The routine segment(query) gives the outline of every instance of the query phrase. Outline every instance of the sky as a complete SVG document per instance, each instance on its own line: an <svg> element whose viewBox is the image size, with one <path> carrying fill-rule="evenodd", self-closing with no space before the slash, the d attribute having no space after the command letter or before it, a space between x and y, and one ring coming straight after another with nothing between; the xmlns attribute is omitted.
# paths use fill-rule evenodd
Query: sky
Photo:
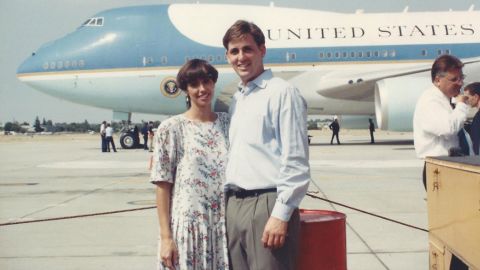
<svg viewBox="0 0 480 270"><path fill-rule="evenodd" d="M137 5L178 3L221 3L249 5L268 5L273 1L275 6L322 10L352 13L361 8L365 13L376 12L401 12L407 5L410 11L427 11L466 10L473 4L476 10L480 10L480 0L334 0L284 0L280 1L248 0L188 1L147 0L16 0L0 0L0 32L1 36L0 49L0 123L15 121L32 123L37 116L41 119L51 120L55 123L64 122L82 122L86 120L91 123L98 123L104 120L112 120L112 111L76 104L43 94L21 83L16 77L16 70L23 60L43 44L72 32L88 18L102 10L118 7ZM143 120L158 120L161 116L132 113L132 122L139 122Z"/></svg>

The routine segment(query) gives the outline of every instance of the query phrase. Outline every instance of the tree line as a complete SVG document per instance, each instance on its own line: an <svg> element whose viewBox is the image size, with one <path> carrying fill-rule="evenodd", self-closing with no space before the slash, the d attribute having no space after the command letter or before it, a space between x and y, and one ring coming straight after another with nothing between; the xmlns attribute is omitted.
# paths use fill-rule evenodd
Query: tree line
<svg viewBox="0 0 480 270"><path fill-rule="evenodd" d="M21 123L16 121L10 122L6 122L3 128L3 132L11 132L24 133L29 132L53 132L51 133L60 132L70 132L83 133L91 131L99 132L101 123L95 124L97 123L91 124L86 120L83 122L77 123L73 122L69 123L64 122L62 123L53 123L52 120L46 120L45 118L41 121L37 115L34 121L33 127L27 122L23 122ZM111 124L114 129L118 131L122 128L123 124L122 122L112 122Z"/></svg>

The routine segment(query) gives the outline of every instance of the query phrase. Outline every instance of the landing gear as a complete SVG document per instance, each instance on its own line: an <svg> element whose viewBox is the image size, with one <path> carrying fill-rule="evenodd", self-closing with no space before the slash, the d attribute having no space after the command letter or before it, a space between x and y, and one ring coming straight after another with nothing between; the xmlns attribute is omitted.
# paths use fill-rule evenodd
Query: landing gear
<svg viewBox="0 0 480 270"><path fill-rule="evenodd" d="M132 133L134 132L124 132L126 133L122 133L120 137L120 143L123 149L131 149L138 148L138 142L135 138L135 135Z"/></svg>

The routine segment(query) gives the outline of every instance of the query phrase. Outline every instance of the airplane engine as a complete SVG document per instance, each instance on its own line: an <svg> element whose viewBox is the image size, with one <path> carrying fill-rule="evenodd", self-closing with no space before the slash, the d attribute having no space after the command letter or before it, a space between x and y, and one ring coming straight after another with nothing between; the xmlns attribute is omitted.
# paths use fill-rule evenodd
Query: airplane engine
<svg viewBox="0 0 480 270"><path fill-rule="evenodd" d="M417 100L426 88L427 89L431 84L429 77L399 77L395 78L384 79L376 82L375 87L375 111L377 123L380 129L384 130L399 131L413 131L413 116Z"/></svg>

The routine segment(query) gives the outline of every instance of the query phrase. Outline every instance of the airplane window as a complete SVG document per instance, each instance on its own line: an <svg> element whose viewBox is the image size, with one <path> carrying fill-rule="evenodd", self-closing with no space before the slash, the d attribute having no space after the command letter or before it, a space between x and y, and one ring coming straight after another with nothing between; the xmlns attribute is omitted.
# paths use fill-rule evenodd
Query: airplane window
<svg viewBox="0 0 480 270"><path fill-rule="evenodd" d="M335 57L338 58L340 57L340 53L339 52L335 52Z"/></svg>
<svg viewBox="0 0 480 270"><path fill-rule="evenodd" d="M92 19L90 18L86 20L82 25L83 26L88 24Z"/></svg>
<svg viewBox="0 0 480 270"><path fill-rule="evenodd" d="M396 56L396 52L397 51L394 50L390 51L390 55L391 57L395 57Z"/></svg>
<svg viewBox="0 0 480 270"><path fill-rule="evenodd" d="M222 55L217 55L216 57L216 61L219 62L223 61L222 60Z"/></svg>
<svg viewBox="0 0 480 270"><path fill-rule="evenodd" d="M62 61L58 61L57 63L57 67L58 69L62 69L63 67L63 62Z"/></svg>
<svg viewBox="0 0 480 270"><path fill-rule="evenodd" d="M84 67L85 63L84 60L79 60L78 63L79 68L80 67Z"/></svg>
<svg viewBox="0 0 480 270"><path fill-rule="evenodd" d="M428 52L427 54L427 50L423 49L421 52L422 57L423 56L427 56Z"/></svg>
<svg viewBox="0 0 480 270"><path fill-rule="evenodd" d="M49 63L47 62L45 62L42 67L44 68L42 69L46 69L45 70L49 68Z"/></svg>
<svg viewBox="0 0 480 270"><path fill-rule="evenodd" d="M208 57L208 62L213 62L215 60L214 56L210 55Z"/></svg>
<svg viewBox="0 0 480 270"><path fill-rule="evenodd" d="M442 51L441 50L437 50L437 54L440 55L442 54Z"/></svg>
<svg viewBox="0 0 480 270"><path fill-rule="evenodd" d="M363 58L363 52L357 52L357 57L361 58L362 56Z"/></svg>
<svg viewBox="0 0 480 270"><path fill-rule="evenodd" d="M82 25L83 26L103 26L104 22L104 18L103 17L99 17L97 18L90 18L85 21Z"/></svg>
<svg viewBox="0 0 480 270"><path fill-rule="evenodd" d="M343 58L347 58L348 55L347 52L342 52L342 56Z"/></svg>
<svg viewBox="0 0 480 270"><path fill-rule="evenodd" d="M353 58L355 57L355 52L351 51L353 52L350 52L350 57Z"/></svg>
<svg viewBox="0 0 480 270"><path fill-rule="evenodd" d="M56 67L56 63L55 62L51 62L50 65L50 69L55 69Z"/></svg>
<svg viewBox="0 0 480 270"><path fill-rule="evenodd" d="M66 68L69 68L70 66L70 61L68 60L66 60L64 64L65 69Z"/></svg>
<svg viewBox="0 0 480 270"><path fill-rule="evenodd" d="M446 50L445 51L446 54L450 54L450 50L448 49Z"/></svg>
<svg viewBox="0 0 480 270"><path fill-rule="evenodd" d="M383 51L382 56L384 57L388 57L388 51L384 50L386 51Z"/></svg>
<svg viewBox="0 0 480 270"><path fill-rule="evenodd" d="M290 60L295 60L296 58L296 53L291 53L290 56Z"/></svg>
<svg viewBox="0 0 480 270"><path fill-rule="evenodd" d="M367 52L366 53L366 57L371 57L371 52L369 51Z"/></svg>
<svg viewBox="0 0 480 270"><path fill-rule="evenodd" d="M326 55L327 58L331 58L332 57L332 53L330 52L329 51Z"/></svg>
<svg viewBox="0 0 480 270"><path fill-rule="evenodd" d="M319 53L319 58L324 58L324 53L322 52Z"/></svg>
<svg viewBox="0 0 480 270"><path fill-rule="evenodd" d="M374 57L379 57L380 52L378 51L374 51Z"/></svg>

